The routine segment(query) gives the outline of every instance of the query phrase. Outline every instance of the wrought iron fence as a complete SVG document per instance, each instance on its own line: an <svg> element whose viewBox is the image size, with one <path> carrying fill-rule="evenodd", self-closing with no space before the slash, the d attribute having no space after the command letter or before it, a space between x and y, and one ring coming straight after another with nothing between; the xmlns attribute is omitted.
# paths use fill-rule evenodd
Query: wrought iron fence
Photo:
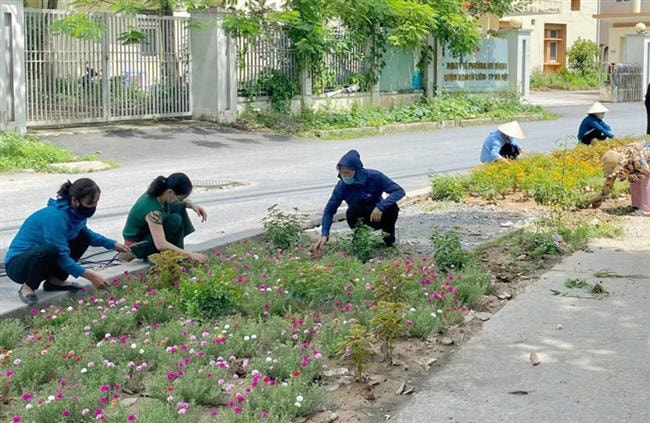
<svg viewBox="0 0 650 423"><path fill-rule="evenodd" d="M190 39L187 18L138 15L131 17L100 13L91 15L104 29L98 40L80 39L54 32L51 26L72 12L55 10L25 9L25 58L28 122L30 126L110 121L117 120L187 116L191 114L190 88ZM147 35L145 39L135 43L122 43L118 38L132 27Z"/></svg>
<svg viewBox="0 0 650 423"><path fill-rule="evenodd" d="M603 70L607 77L603 83L606 90L610 101L615 102L634 102L641 101L644 93L644 88L642 82L642 76L643 72L640 64L632 63L611 63L603 65Z"/></svg>
<svg viewBox="0 0 650 423"><path fill-rule="evenodd" d="M297 81L299 77L298 68L288 35L281 27L269 27L262 36L256 37L253 41L241 37L237 39L237 48L239 61L238 66L238 95L248 97L260 97L268 95L267 88L263 81L273 71L279 71L286 75L289 79Z"/></svg>

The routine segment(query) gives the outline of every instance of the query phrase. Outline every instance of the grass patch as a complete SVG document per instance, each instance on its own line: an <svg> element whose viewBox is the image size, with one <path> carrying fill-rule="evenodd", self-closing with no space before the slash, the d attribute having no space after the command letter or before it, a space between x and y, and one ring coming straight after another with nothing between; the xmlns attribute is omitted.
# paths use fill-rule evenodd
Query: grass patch
<svg viewBox="0 0 650 423"><path fill-rule="evenodd" d="M530 85L533 90L545 91L550 90L591 90L599 88L605 76L599 73L592 73L584 74L580 72L573 72L565 69L556 73L545 73L538 71L534 71L531 75Z"/></svg>
<svg viewBox="0 0 650 423"><path fill-rule="evenodd" d="M91 161L98 160L98 155L94 154L79 157L75 156L70 152L62 148L41 140L37 137L32 135L22 135L12 132L0 132L0 172L7 172L31 169L38 171L56 173L56 170L52 169L51 165L57 163L63 163L75 161ZM113 162L107 163L112 167L117 167L117 163Z"/></svg>
<svg viewBox="0 0 650 423"><path fill-rule="evenodd" d="M415 104L397 106L387 109L375 107L361 107L356 103L348 110L337 110L330 108L303 111L300 115L294 116L274 111L264 111L248 108L242 113L235 124L236 127L247 130L262 130L304 136L320 135L320 131L337 130L335 138L357 137L376 133L373 129L384 125L428 122L459 121L486 117L496 120L504 120L514 116L529 115L552 119L555 115L544 111L541 107L523 104L516 93L508 91L491 95L462 93L446 94L429 99L423 98ZM368 130L363 132L353 131L345 132L353 128L363 128Z"/></svg>

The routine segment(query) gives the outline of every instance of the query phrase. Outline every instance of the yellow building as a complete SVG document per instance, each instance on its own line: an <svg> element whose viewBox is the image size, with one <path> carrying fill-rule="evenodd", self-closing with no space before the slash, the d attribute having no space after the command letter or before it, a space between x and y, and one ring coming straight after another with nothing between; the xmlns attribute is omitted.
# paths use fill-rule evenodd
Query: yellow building
<svg viewBox="0 0 650 423"><path fill-rule="evenodd" d="M601 29L600 34L600 43L603 49L603 60L606 62L616 63L625 60L623 56L624 39L626 35L643 32L644 25L650 28L650 0L601 0L600 11L593 16L599 23ZM644 24L636 27L640 23Z"/></svg>
<svg viewBox="0 0 650 423"><path fill-rule="evenodd" d="M587 39L597 41L598 25L594 15L598 13L600 0L534 0L522 11L503 17L500 23L501 28L508 25L510 21L520 20L523 29L531 29L531 58L533 71L557 72L566 66L566 52L578 38ZM646 1L650 4L650 0Z"/></svg>

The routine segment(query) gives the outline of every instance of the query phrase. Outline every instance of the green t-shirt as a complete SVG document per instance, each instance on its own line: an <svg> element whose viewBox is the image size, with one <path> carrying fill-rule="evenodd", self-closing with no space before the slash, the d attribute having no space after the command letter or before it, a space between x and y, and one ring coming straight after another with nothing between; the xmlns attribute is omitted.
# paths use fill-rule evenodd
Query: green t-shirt
<svg viewBox="0 0 650 423"><path fill-rule="evenodd" d="M157 198L149 196L145 193L135 202L129 212L123 232L124 241L138 242L142 241L150 233L146 217L149 213L157 211L160 212L163 220L167 218L169 214L169 209L167 206L163 207L158 201Z"/></svg>

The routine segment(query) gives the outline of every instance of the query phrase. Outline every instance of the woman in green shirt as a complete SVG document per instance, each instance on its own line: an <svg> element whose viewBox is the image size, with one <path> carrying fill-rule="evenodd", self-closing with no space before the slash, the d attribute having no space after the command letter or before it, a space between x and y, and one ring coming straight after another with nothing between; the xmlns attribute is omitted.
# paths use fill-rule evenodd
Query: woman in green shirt
<svg viewBox="0 0 650 423"><path fill-rule="evenodd" d="M207 263L207 258L203 254L184 251L184 237L195 231L186 209L193 209L204 223L207 219L207 214L204 208L193 203L187 198L192 190L192 184L188 176L183 173L174 173L167 177L159 176L153 180L148 189L135 203L130 210L123 232L126 246L129 247L133 256L123 258L127 260L134 257L145 259L152 254L169 250L183 253L191 260L202 263Z"/></svg>

